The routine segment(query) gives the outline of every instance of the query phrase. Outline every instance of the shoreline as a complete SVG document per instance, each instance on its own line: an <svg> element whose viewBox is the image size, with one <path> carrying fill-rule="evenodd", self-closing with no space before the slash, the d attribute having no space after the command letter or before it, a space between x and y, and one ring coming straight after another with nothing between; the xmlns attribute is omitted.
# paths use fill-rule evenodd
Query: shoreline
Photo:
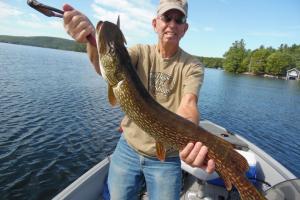
<svg viewBox="0 0 300 200"><path fill-rule="evenodd" d="M258 75L251 72L245 72L240 74L243 74L241 75L255 76L265 78L277 79L281 79L286 80L286 77L284 76L277 76L268 74L264 74Z"/></svg>
<svg viewBox="0 0 300 200"><path fill-rule="evenodd" d="M262 75L255 74L251 72L245 72L241 73L236 73L237 75L241 75L254 76L264 78L275 79L279 79L286 80L286 76L276 76L268 74L260 74ZM218 68L204 67L210 69L214 69L223 71L227 72L222 68ZM229 72L227 73L231 73L233 72Z"/></svg>

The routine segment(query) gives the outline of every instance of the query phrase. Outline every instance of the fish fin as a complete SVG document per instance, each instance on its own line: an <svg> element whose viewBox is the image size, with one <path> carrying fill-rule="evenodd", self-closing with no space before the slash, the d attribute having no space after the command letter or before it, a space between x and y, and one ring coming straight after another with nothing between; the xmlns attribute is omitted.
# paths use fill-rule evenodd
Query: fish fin
<svg viewBox="0 0 300 200"><path fill-rule="evenodd" d="M161 142L156 141L156 147L157 157L160 161L164 161L166 156L166 150L164 146Z"/></svg>
<svg viewBox="0 0 300 200"><path fill-rule="evenodd" d="M116 23L119 29L120 29L120 16L118 14L117 22L118 23Z"/></svg>
<svg viewBox="0 0 300 200"><path fill-rule="evenodd" d="M108 86L108 98L109 102L113 108L115 105L116 107L117 101L112 88L109 84Z"/></svg>
<svg viewBox="0 0 300 200"><path fill-rule="evenodd" d="M123 34L122 33L122 38L124 42L124 44L127 44L127 42Z"/></svg>
<svg viewBox="0 0 300 200"><path fill-rule="evenodd" d="M117 23L118 28L121 29L120 26L120 16L118 16ZM126 44L127 44L127 42L122 32L122 39L121 37L122 41L123 42Z"/></svg>

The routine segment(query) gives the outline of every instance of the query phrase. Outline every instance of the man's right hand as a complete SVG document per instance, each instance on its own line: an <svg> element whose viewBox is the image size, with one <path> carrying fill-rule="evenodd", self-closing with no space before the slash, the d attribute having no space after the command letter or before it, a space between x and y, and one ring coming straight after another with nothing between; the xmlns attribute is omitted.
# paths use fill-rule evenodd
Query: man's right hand
<svg viewBox="0 0 300 200"><path fill-rule="evenodd" d="M91 34L91 35L95 36L95 29L94 27L88 18L83 14L66 3L63 7L64 13L63 17L64 21L64 27L68 34L79 43L88 43L87 36Z"/></svg>

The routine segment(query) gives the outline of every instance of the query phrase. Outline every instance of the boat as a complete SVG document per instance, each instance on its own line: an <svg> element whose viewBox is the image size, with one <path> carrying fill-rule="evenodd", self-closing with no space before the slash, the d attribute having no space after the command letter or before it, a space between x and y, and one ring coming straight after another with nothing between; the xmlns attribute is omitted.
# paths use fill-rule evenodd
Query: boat
<svg viewBox="0 0 300 200"><path fill-rule="evenodd" d="M292 200L300 199L300 180L286 168L261 149L238 134L234 134L228 131L224 128L208 120L204 120L200 122L200 126L214 134L232 143L237 151L243 155L248 161L250 168L247 174L248 179L269 199L274 199L278 200L282 199ZM237 190L227 191L222 180L216 173L208 174L202 169L190 167L182 161L183 181L183 186L180 200L196 200L201 199L205 200L240 199ZM110 157L107 157L84 174L81 176L53 198L53 200L93 200L106 199L108 190L106 181L110 162ZM148 199L146 190L141 195L141 200Z"/></svg>

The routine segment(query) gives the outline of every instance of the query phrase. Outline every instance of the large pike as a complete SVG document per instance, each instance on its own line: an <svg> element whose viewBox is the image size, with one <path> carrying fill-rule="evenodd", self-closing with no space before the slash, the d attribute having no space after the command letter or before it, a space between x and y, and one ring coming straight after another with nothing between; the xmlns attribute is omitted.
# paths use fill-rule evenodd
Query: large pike
<svg viewBox="0 0 300 200"><path fill-rule="evenodd" d="M130 57L125 46L125 39L119 27L113 23L100 21L97 25L96 32L97 47L99 58L101 73L104 79L107 81L109 89L109 101L113 104L117 101L124 112L131 119L142 129L154 138L157 142L158 158L164 158L164 143L179 149L185 147L187 143L199 141L208 147L208 152L207 157L214 160L217 173L222 177L225 183L227 190L231 190L233 185L237 188L243 200L261 200L266 198L246 179L245 173L249 167L245 158L235 151L230 143L218 137L189 121L166 109L154 100L145 88L131 62Z"/></svg>

